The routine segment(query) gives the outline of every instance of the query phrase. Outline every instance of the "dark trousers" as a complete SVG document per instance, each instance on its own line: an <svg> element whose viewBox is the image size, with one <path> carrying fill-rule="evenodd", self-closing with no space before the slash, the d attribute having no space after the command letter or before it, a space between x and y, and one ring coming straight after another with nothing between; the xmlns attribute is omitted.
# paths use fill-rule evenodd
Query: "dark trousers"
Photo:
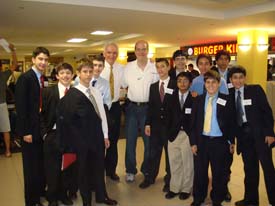
<svg viewBox="0 0 275 206"><path fill-rule="evenodd" d="M150 151L149 156L149 169L148 180L152 182L154 182L159 172L160 163L163 149L164 147L165 153L165 166L166 174L164 180L166 185L169 185L171 176L170 169L168 153L168 149L167 146L168 142L167 135L165 138L166 131L162 131L157 135L152 135L149 138ZM160 126L159 130L166 130L166 128Z"/></svg>
<svg viewBox="0 0 275 206"><path fill-rule="evenodd" d="M102 149L98 147L96 151L93 151L89 149L82 149L81 151L77 152L78 174L78 184L83 202L84 203L91 203L91 185L94 185L96 193L96 200L99 201L103 201L105 198L107 194L106 194L104 170L104 147L102 144Z"/></svg>
<svg viewBox="0 0 275 206"><path fill-rule="evenodd" d="M250 131L250 129L246 128L241 128L241 135L238 139L238 144L240 143L241 147L242 157L244 164L245 180L244 178L245 189L244 200L249 204L259 204L259 195L258 191L259 181L259 161L260 161L263 171L266 188L269 201L270 204L275 205L275 171L272 159L272 151L264 141L264 137L260 138L254 138Z"/></svg>
<svg viewBox="0 0 275 206"><path fill-rule="evenodd" d="M111 124L109 128L109 136L110 146L107 150L106 152L105 163L106 175L111 175L116 173L116 168L118 160L118 156L117 143L119 138L120 132L121 112L121 107L119 103L120 102L113 102L110 110L109 113Z"/></svg>
<svg viewBox="0 0 275 206"><path fill-rule="evenodd" d="M226 165L226 158L229 152L229 145L223 137L209 138L211 137L201 136L200 142L198 146L198 152L196 156L194 156L194 190L193 194L195 202L203 202L207 196L208 184L208 168L210 163L211 167L212 177L212 190L210 194L211 198L214 203L220 203L224 200L226 189L226 184L227 182L225 177L228 172Z"/></svg>
<svg viewBox="0 0 275 206"><path fill-rule="evenodd" d="M44 142L44 157L45 171L47 187L47 198L49 202L60 200L66 198L66 189L64 185L66 181L62 175L61 170L62 155L55 141L56 139L56 131L52 131L47 134L47 135Z"/></svg>
<svg viewBox="0 0 275 206"><path fill-rule="evenodd" d="M40 202L40 198L43 194L45 190L45 178L44 173L43 152L43 144L42 142L26 143L24 140L22 143L22 156L23 164L24 182L25 202L26 206L33 205L38 202Z"/></svg>

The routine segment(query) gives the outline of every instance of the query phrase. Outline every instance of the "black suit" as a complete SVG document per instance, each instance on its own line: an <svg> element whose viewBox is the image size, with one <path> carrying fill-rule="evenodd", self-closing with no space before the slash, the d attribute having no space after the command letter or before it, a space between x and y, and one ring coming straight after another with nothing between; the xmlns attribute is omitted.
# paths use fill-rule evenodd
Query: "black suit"
<svg viewBox="0 0 275 206"><path fill-rule="evenodd" d="M149 178L151 182L154 182L158 174L162 151L164 146L166 158L166 173L165 184L169 184L170 180L170 170L169 163L167 146L168 140L168 114L169 106L171 103L172 98L172 94L165 93L163 102L161 102L160 96L160 92L159 81L150 85L150 89L148 106L148 110L145 125L149 125L151 129L151 135L149 139L150 143L149 168L150 166L149 173ZM170 79L168 83L167 88L171 89L172 93L176 86L176 82L174 80Z"/></svg>
<svg viewBox="0 0 275 206"><path fill-rule="evenodd" d="M95 178L96 199L99 201L103 201L106 196L106 192L104 178L104 138L101 124L101 120L90 101L82 92L75 88L71 88L68 92L60 101L58 108L57 133L60 137L62 146L65 150L75 151L77 155L78 165L79 187L83 202L86 204L91 204L91 194L90 190L92 175L93 174ZM89 171L92 167L93 171Z"/></svg>
<svg viewBox="0 0 275 206"><path fill-rule="evenodd" d="M259 160L263 169L265 183L270 204L275 205L275 172L272 157L272 151L265 142L265 136L275 136L273 131L274 123L272 112L263 89L258 85L248 85L244 87L244 100L248 100L252 103L244 106L247 123L244 123L242 127L236 126L235 132L237 139L237 152L238 154L242 153L243 163L244 161L245 181L245 193L244 198L248 204L258 204L259 200L258 190L259 180ZM235 90L232 90L230 94L232 100L235 101Z"/></svg>
<svg viewBox="0 0 275 206"><path fill-rule="evenodd" d="M170 107L169 128L169 140L170 142L174 141L180 131L180 130L184 130L188 136L190 136L191 128L191 111L194 99L189 91L184 103L182 110L180 104L178 90L176 90L173 95L172 105L171 103ZM189 109L190 113L185 111Z"/></svg>
<svg viewBox="0 0 275 206"><path fill-rule="evenodd" d="M43 156L43 142L40 133L40 118L39 114L40 106L40 87L38 79L34 71L31 69L20 76L17 82L16 87L16 91L15 98L16 102L17 118L17 131L18 135L22 137L26 135L32 135L32 143L28 143L23 140L22 147L23 168L24 174L24 178L25 200L26 205L31 205L35 203L40 202L40 197L44 191L45 185L44 175Z"/></svg>
<svg viewBox="0 0 275 206"><path fill-rule="evenodd" d="M221 105L217 103L216 111L218 124L223 136L214 138L203 135L203 131L205 110L205 102L206 94L201 95L196 98L193 105L192 114L192 129L191 133L190 140L191 145L197 145L198 150L196 155L194 155L194 190L193 194L195 202L203 202L207 195L208 183L208 166L210 161L212 173L212 185L211 198L214 203L220 204L224 199L226 191L226 179L227 169L225 160L228 155L229 151L229 146L228 141L233 142L234 141L230 128L232 124L231 118L229 118L232 112L232 104L226 95L219 93L217 97L226 101L225 106Z"/></svg>

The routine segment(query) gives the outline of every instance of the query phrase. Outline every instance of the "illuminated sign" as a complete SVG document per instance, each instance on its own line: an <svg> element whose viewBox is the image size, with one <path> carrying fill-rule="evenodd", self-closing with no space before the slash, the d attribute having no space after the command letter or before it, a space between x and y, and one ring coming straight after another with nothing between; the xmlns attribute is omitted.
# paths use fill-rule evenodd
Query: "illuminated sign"
<svg viewBox="0 0 275 206"><path fill-rule="evenodd" d="M221 43L206 45L197 45L188 47L184 47L185 50L187 50L188 54L196 56L200 54L205 54L214 55L220 50L225 50L229 52L231 54L236 54L237 52L237 43L235 42L229 42L227 43Z"/></svg>

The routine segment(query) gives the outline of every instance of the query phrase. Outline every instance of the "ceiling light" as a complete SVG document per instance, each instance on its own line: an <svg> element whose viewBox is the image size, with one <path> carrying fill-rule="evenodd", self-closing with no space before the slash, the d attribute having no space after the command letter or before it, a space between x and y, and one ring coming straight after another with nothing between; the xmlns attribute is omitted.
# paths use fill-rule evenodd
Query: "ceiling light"
<svg viewBox="0 0 275 206"><path fill-rule="evenodd" d="M67 40L67 42L72 43L78 43L86 41L88 39L82 38L74 38Z"/></svg>
<svg viewBox="0 0 275 206"><path fill-rule="evenodd" d="M111 31L95 31L90 34L94 35L108 35L114 33Z"/></svg>

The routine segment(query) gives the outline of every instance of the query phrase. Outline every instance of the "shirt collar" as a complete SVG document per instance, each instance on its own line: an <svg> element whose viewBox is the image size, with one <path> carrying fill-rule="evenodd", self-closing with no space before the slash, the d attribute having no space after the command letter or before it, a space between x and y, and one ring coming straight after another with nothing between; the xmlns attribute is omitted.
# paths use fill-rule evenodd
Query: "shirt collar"
<svg viewBox="0 0 275 206"><path fill-rule="evenodd" d="M184 93L182 94L185 96L187 96L189 92L189 90L188 90ZM182 95L181 91L179 89L178 92L179 96Z"/></svg>
<svg viewBox="0 0 275 206"><path fill-rule="evenodd" d="M212 99L217 99L218 95L219 92L216 92L213 97L215 97ZM206 99L208 99L210 96L207 91L206 95Z"/></svg>
<svg viewBox="0 0 275 206"><path fill-rule="evenodd" d="M65 92L66 88L68 89L71 87L66 87L62 84L59 82L58 83L58 87L61 92Z"/></svg>
<svg viewBox="0 0 275 206"><path fill-rule="evenodd" d="M169 76L164 80L160 80L160 85L163 81L164 83L164 85L167 86L169 82L170 78Z"/></svg>
<svg viewBox="0 0 275 206"><path fill-rule="evenodd" d="M32 69L35 73L38 78L39 80L42 75L33 65Z"/></svg>
<svg viewBox="0 0 275 206"><path fill-rule="evenodd" d="M244 86L240 87L239 89L235 89L236 94L239 90L243 95L244 91Z"/></svg>

